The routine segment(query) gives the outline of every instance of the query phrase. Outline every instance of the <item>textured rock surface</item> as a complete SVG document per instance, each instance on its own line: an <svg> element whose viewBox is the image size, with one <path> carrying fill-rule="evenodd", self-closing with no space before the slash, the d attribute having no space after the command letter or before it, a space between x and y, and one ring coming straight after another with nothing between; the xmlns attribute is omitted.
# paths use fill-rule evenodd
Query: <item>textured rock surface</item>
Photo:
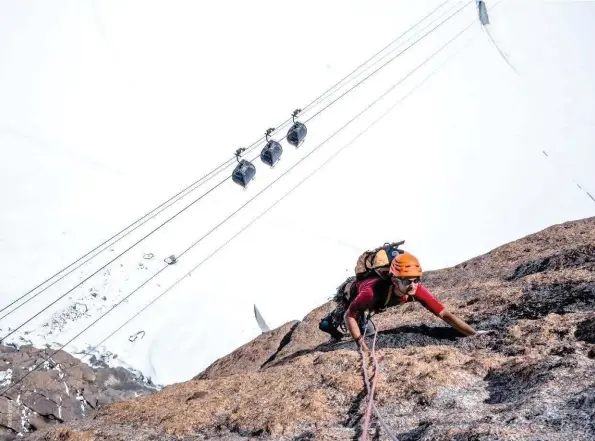
<svg viewBox="0 0 595 441"><path fill-rule="evenodd" d="M2 391L15 384L18 380L27 375L22 382L17 384L0 397L0 426L3 430L0 434L0 439L12 439L18 434L26 434L47 427L81 418L93 413L103 405L153 392L157 389L129 371L122 368L92 368L63 351L58 352L49 359L49 350L41 350L28 346L21 346L18 350L12 347L0 345L0 387ZM32 371L34 367L42 362L40 369Z"/></svg>
<svg viewBox="0 0 595 441"><path fill-rule="evenodd" d="M452 311L488 333L464 338L415 303L381 313L374 320L379 330L377 346L381 366L374 400L389 427L400 441L595 440L595 218L557 225L455 266L425 274L423 283ZM360 437L367 396L361 372L362 359L351 341L330 342L317 328L318 320L333 306L329 303L314 310L296 328L292 323L262 336L221 360L189 382L174 385L154 394L102 407L93 417L31 434L34 440L171 440L210 439L236 441L253 439L276 440L354 440ZM370 439L390 439L373 417ZM287 331L284 344L281 335Z"/></svg>
<svg viewBox="0 0 595 441"><path fill-rule="evenodd" d="M204 372L195 377L195 379L211 379L223 377L236 374L241 374L250 371L257 371L271 360L275 358L276 354L288 343L291 338L293 331L300 322L292 321L276 329L263 334L258 338L248 343L210 365Z"/></svg>

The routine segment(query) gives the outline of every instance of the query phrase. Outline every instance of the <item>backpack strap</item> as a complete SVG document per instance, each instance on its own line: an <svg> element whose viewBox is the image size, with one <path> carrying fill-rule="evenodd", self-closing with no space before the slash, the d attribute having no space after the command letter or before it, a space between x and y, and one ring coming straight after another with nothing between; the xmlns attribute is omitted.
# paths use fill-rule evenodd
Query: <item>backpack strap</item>
<svg viewBox="0 0 595 441"><path fill-rule="evenodd" d="M375 308L382 310L389 304L392 299L392 283L385 279L379 278L374 285L373 289L375 301Z"/></svg>
<svg viewBox="0 0 595 441"><path fill-rule="evenodd" d="M389 289L387 297L385 302L384 303L384 308L386 308L392 298L392 295L394 287L392 285Z"/></svg>

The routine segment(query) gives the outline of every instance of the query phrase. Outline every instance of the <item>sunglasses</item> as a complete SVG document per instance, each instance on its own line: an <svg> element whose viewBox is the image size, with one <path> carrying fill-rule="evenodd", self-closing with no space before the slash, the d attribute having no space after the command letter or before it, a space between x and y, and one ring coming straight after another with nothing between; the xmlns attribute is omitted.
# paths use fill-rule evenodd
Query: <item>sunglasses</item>
<svg viewBox="0 0 595 441"><path fill-rule="evenodd" d="M396 278L405 285L408 286L414 283L417 284L418 284L421 282L421 278L419 277L415 277L417 278Z"/></svg>

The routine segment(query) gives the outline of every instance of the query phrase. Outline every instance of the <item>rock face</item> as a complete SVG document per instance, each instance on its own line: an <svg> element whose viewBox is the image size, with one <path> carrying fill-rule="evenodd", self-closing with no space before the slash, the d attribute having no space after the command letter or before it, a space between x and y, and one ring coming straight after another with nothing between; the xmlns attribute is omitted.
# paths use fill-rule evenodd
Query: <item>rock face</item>
<svg viewBox="0 0 595 441"><path fill-rule="evenodd" d="M293 331L300 322L294 321L286 324L274 330L263 334L258 338L250 342L224 357L216 361L203 372L193 379L210 379L217 378L244 373L248 371L257 371L276 356L276 355L289 341Z"/></svg>
<svg viewBox="0 0 595 441"><path fill-rule="evenodd" d="M92 368L63 351L58 352L49 359L50 351L37 349L30 346L21 346L18 350L12 347L0 345L0 390L4 391L26 375L24 380L5 392L0 398L0 426L3 430L0 434L0 439L12 439L18 434L25 434L61 423L79 419L93 413L103 405L116 401L147 394L156 391L155 387L145 382L134 374L124 368ZM40 363L44 364L39 370L31 370Z"/></svg>
<svg viewBox="0 0 595 441"><path fill-rule="evenodd" d="M486 333L464 338L418 304L408 304L375 316L374 321L379 331L376 347L380 365L374 401L392 434L400 441L482 441L503 440L548 441L595 440L595 217L557 225L450 268L426 273L423 283L452 311ZM219 361L191 381L170 386L160 392L103 407L93 417L32 433L32 440L164 440L176 439L247 440L356 440L362 435L363 418L368 398L362 375L362 358L351 340L333 343L317 329L318 320L333 307L330 303L320 306L298 324L290 323L257 339ZM389 440L388 434L373 415L368 439ZM368 371L374 371L366 356Z"/></svg>

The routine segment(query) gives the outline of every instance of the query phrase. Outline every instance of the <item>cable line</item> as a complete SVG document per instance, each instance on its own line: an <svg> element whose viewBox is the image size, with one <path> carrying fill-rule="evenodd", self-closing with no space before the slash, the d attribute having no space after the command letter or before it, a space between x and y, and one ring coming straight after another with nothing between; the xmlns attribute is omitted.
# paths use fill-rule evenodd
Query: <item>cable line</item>
<svg viewBox="0 0 595 441"><path fill-rule="evenodd" d="M382 56L382 57L378 59L373 63L364 69L361 73L364 73L384 59L390 54L395 52L398 48L402 47L404 43L408 42L415 38L419 34L417 34L408 38ZM445 11L436 18L426 25L425 25L421 31L426 29L441 19L454 9L453 6ZM396 42L394 41L383 49L384 50L386 49L391 45ZM408 33L406 32L402 34L401 33L401 37ZM428 18L431 14L427 14L429 15L424 18ZM448 2L444 2L441 6L445 4ZM368 60L368 61L372 60L373 57ZM417 23L418 25L421 21Z"/></svg>
<svg viewBox="0 0 595 441"><path fill-rule="evenodd" d="M416 41L407 47L397 55L390 59L369 75L359 82L354 86L345 92L336 99L328 104L304 122L307 122L314 118L329 107L352 91L354 89L364 82L380 70L393 61L424 38L429 35L457 14L459 13L474 0L468 2L452 14L446 19L426 33Z"/></svg>
<svg viewBox="0 0 595 441"><path fill-rule="evenodd" d="M449 2L451 0L446 0L440 4L429 13L397 37L384 47L358 66L352 71L304 107L301 109L304 114L307 110L316 105L328 95L331 94L331 91L336 88L347 79L353 75L368 63L403 37ZM282 123L278 125L274 132L272 132L271 136L275 134L292 122L292 118L288 118ZM253 149L255 145L266 138L259 138L261 139L246 149L249 150Z"/></svg>
<svg viewBox="0 0 595 441"><path fill-rule="evenodd" d="M67 295L104 269L120 257L125 254L141 242L156 232L168 223L184 212L203 198L227 181L226 179L220 182L208 191L196 199L173 216L161 224L156 228L129 247L93 273L84 279L72 288L63 294L34 315L22 323L16 328L0 339L0 343L13 334L18 330L41 314L50 307L52 306ZM29 299L26 303L32 299Z"/></svg>
<svg viewBox="0 0 595 441"><path fill-rule="evenodd" d="M17 307L0 318L3 319L36 297L74 271L82 266L114 244L127 236L161 212L172 205L192 191L196 190L198 186L189 192L186 191L196 185L201 181L206 178L205 182L209 180L219 172L216 171L230 161L230 163L234 160L230 159L196 181L157 207L140 218L93 249L86 254L27 292L8 305L2 308L0 312L4 311L40 287L97 250L107 244L105 248L87 259L51 283L22 304ZM108 244L115 238L150 215L150 217L135 227L113 242ZM176 201L172 202L171 201L181 195ZM215 172L216 173L207 178L207 176Z"/></svg>

